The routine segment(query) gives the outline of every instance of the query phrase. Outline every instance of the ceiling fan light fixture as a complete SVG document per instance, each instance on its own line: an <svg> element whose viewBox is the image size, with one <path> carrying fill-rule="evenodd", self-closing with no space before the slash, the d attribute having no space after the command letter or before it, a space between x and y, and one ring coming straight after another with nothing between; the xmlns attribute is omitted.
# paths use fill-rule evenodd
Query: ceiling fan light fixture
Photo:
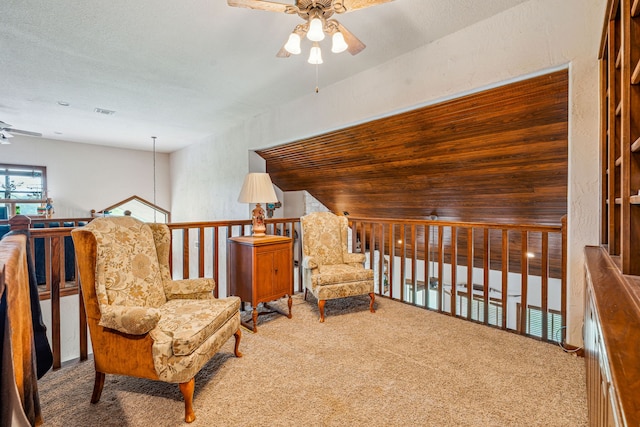
<svg viewBox="0 0 640 427"><path fill-rule="evenodd" d="M323 23L321 19L317 17L315 17L310 20L309 25L309 29L307 33L307 38L312 41L316 42L321 41L325 38L325 34L323 28Z"/></svg>
<svg viewBox="0 0 640 427"><path fill-rule="evenodd" d="M340 31L338 31L333 34L332 39L332 52L335 53L340 53L345 51L348 47L343 35Z"/></svg>
<svg viewBox="0 0 640 427"><path fill-rule="evenodd" d="M314 65L318 65L323 63L322 55L321 54L321 50L319 46L316 41L312 47L310 51L310 54L308 60L309 63Z"/></svg>
<svg viewBox="0 0 640 427"><path fill-rule="evenodd" d="M284 47L286 51L292 54L296 55L301 53L301 37L296 32L292 32L289 36L288 40Z"/></svg>

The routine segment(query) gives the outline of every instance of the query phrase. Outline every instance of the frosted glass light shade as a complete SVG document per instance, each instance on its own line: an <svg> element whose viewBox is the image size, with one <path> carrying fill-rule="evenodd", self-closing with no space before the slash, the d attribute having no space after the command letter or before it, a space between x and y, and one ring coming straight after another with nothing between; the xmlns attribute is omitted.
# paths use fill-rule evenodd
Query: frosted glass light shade
<svg viewBox="0 0 640 427"><path fill-rule="evenodd" d="M301 49L300 44L301 44L301 40L300 36L296 33L291 33L289 36L288 40L284 47L286 51L292 54L296 55L301 53Z"/></svg>
<svg viewBox="0 0 640 427"><path fill-rule="evenodd" d="M346 50L348 47L347 43L345 41L344 37L342 33L338 31L333 34L332 39L332 52L335 53L340 53Z"/></svg>
<svg viewBox="0 0 640 427"><path fill-rule="evenodd" d="M316 17L316 18L311 19L309 26L309 30L307 33L307 38L312 41L322 41L325 37L323 29L323 24L321 19Z"/></svg>
<svg viewBox="0 0 640 427"><path fill-rule="evenodd" d="M245 203L274 203L278 201L277 197L268 173L250 173L246 175L240 194L238 198L238 202Z"/></svg>
<svg viewBox="0 0 640 427"><path fill-rule="evenodd" d="M318 65L323 63L320 46L315 45L310 49L310 54L308 60L309 63L314 65Z"/></svg>

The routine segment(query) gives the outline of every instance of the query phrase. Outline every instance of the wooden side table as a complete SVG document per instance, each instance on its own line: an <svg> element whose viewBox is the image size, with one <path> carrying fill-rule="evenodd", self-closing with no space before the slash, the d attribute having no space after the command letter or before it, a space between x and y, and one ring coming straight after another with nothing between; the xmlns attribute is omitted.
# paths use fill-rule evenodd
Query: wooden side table
<svg viewBox="0 0 640 427"><path fill-rule="evenodd" d="M243 236L229 238L227 242L227 256L228 264L227 269L231 295L239 296L242 302L250 302L252 306L252 317L253 325L242 322L245 327L257 332L257 322L259 314L266 314L266 312L259 313L257 309L258 304L273 301L288 295L288 313L282 313L291 319L291 314L293 287L293 273L292 262L293 240L288 237L267 235L262 237Z"/></svg>

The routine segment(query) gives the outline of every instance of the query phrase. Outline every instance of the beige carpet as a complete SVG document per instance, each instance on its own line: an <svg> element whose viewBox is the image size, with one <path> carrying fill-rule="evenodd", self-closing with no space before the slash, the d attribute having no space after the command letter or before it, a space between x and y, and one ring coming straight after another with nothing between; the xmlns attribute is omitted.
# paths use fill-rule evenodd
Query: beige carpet
<svg viewBox="0 0 640 427"><path fill-rule="evenodd" d="M376 299L377 314L368 313L368 297L327 301L326 322L320 325L315 301L304 302L301 295L295 295L292 320L277 314L261 316L257 335L243 329L241 345L242 358L233 357L232 338L197 376L194 403L197 418L193 426L577 426L587 425L584 359L562 352L559 347L381 298ZM94 405L89 403L94 378L93 363L89 362L71 364L44 376L39 383L43 414L46 426L183 426L183 402L177 385L132 378L107 375L101 401Z"/></svg>

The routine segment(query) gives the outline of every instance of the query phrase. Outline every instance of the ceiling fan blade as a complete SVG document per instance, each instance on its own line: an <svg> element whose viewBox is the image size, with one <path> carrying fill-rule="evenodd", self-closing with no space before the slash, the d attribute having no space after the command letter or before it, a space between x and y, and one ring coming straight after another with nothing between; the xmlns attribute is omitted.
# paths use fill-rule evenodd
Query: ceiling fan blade
<svg viewBox="0 0 640 427"><path fill-rule="evenodd" d="M338 21L338 29L342 34L348 46L347 50L353 55L355 55L365 49L366 45L361 41L341 24Z"/></svg>
<svg viewBox="0 0 640 427"><path fill-rule="evenodd" d="M263 10L275 12L288 13L297 13L297 7L295 6L279 3L267 1L255 0L226 0L229 6L237 7L241 7L253 9Z"/></svg>
<svg viewBox="0 0 640 427"><path fill-rule="evenodd" d="M333 0L333 6L336 13L345 13L381 4L393 1L395 0Z"/></svg>
<svg viewBox="0 0 640 427"><path fill-rule="evenodd" d="M43 135L41 133L23 130L11 128L4 128L1 130L3 130L12 134L21 134L23 135L40 137Z"/></svg>

